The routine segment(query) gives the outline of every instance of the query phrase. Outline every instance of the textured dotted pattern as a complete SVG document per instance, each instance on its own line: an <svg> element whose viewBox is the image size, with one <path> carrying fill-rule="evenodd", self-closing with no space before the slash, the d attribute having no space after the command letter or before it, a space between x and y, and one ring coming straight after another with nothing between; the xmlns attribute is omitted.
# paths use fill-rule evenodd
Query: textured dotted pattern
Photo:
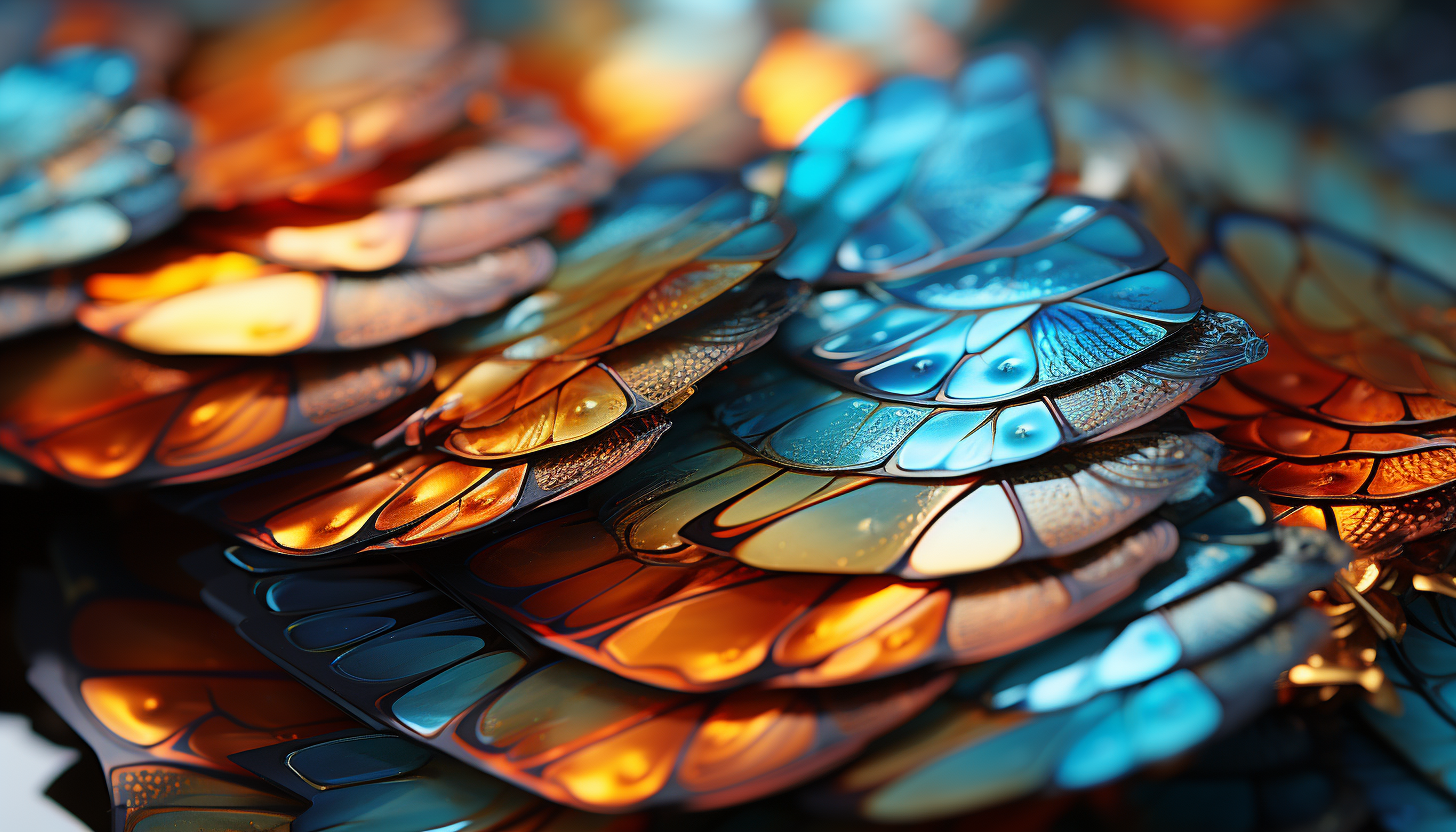
<svg viewBox="0 0 1456 832"><path fill-rule="evenodd" d="M617 427L588 443L570 446L559 453L548 456L533 466L532 474L538 487L546 491L553 491L590 484L614 472L644 453L671 425L663 418L650 414L641 421Z"/></svg>

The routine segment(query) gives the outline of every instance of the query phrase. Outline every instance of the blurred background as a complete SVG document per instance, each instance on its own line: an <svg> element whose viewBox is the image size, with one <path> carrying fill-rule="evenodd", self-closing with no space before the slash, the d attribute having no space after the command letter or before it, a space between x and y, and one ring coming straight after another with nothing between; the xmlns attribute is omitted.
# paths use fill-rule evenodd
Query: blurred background
<svg viewBox="0 0 1456 832"><path fill-rule="evenodd" d="M678 167L734 167L792 145L826 107L901 73L949 77L967 54L989 43L1028 42L1046 53L1062 125L1074 125L1085 100L1130 120L1176 149L1196 127L1180 120L1179 97L1219 96L1253 120L1274 119L1282 130L1320 131L1358 148L1371 167L1412 191L1404 233L1419 236L1405 252L1443 278L1456 279L1456 247L1446 213L1456 202L1456 4L1445 0L1020 0L466 0L443 22L447 42L480 37L503 45L502 94L541 93L629 178ZM142 4L111 0L71 0L51 3L0 2L0 68L75 44L111 41L141 57L142 83L192 108L201 145L226 126L219 113L244 111L254 102L209 102L186 87L207 72L193 57L220 37L287 8L290 0L180 0ZM22 660L7 636L0 673L0 798L7 828L37 831L109 828L96 759L24 683ZM5 575L45 561L44 538L57 521L58 493L0 487L0 527L6 528ZM397 38L341 39L275 71L333 79L368 76L409 57L413 32L398 31ZM1084 192L1115 197L1129 195L1136 166L1111 151L1098 155L1074 171ZM1260 203L1258 158L1277 142L1250 128L1214 142L1249 165L1247 203ZM1166 61L1134 71L1109 71L1129 43ZM321 154L336 152L326 121L306 125ZM1177 260L1179 228L1148 218ZM66 491L64 511L86 511L76 501L119 499ZM262 42L226 58L244 62L269 58ZM350 14L331 23L316 14L307 24L347 28Z"/></svg>
<svg viewBox="0 0 1456 832"><path fill-rule="evenodd" d="M462 0L459 21L472 34L505 43L507 88L545 92L600 146L626 165L642 162L654 167L710 162L737 163L769 148L787 147L824 107L899 73L949 76L969 51L984 44L1020 39L1054 51L1091 29L1135 21L1170 37L1184 56L1221 70L1245 91L1291 109L1303 118L1410 131L1426 146L1453 127L1451 79L1456 76L1456 33L1448 3L1437 0L1019 0L491 0ZM13 22L0 45L0 60L97 40L103 32L151 58L155 68L187 63L187 56L223 32L290 6L290 0L173 0L148 4L149 15L129 19L131 31L117 31L118 9L136 6L117 0L73 0L42 4L9 2L8 19L18 21L21 7L36 6L28 26ZM313 57L340 72L377 65L379 43ZM186 79L186 68L169 76Z"/></svg>

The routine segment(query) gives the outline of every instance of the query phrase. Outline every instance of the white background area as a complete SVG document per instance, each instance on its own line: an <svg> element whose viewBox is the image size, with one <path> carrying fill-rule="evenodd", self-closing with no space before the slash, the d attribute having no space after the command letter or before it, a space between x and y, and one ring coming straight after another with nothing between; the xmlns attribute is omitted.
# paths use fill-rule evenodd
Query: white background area
<svg viewBox="0 0 1456 832"><path fill-rule="evenodd" d="M32 732L28 718L12 713L0 713L0 802L6 828L31 832L90 832L89 828L43 794L54 779L73 764L80 755L73 749L56 745ZM97 783L97 788L104 788L103 784Z"/></svg>

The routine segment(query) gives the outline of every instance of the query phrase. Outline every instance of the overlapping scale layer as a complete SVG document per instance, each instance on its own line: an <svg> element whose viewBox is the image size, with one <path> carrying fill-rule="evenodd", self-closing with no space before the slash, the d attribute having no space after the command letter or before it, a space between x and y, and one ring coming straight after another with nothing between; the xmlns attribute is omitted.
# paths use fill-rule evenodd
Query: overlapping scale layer
<svg viewBox="0 0 1456 832"><path fill-rule="evenodd" d="M464 419L441 440L441 449L457 457L483 461L508 458L573 442L588 437L621 419L653 409L676 406L703 378L726 363L757 348L774 334L777 326L802 301L803 285L767 278L733 289L682 321L607 352L596 361L538 362L519 382L487 406Z"/></svg>
<svg viewBox="0 0 1456 832"><path fill-rule="evenodd" d="M1449 291L1441 281L1345 234L1314 223L1293 224L1260 215L1229 214L1216 219L1210 238L1214 246L1193 270L1211 305L1238 313L1271 335L1269 359L1235 371L1187 406L1191 420L1229 445L1222 468L1252 482L1272 501L1282 524L1329 530L1354 548L1357 556L1320 600L1338 641L1290 674L1328 697L1338 684L1356 686L1381 708L1400 707L1375 658L1374 643L1398 636L1403 625L1396 594L1408 587L1441 591L1447 563L1443 541L1456 523L1456 412L1442 380L1449 369L1442 309Z"/></svg>
<svg viewBox="0 0 1456 832"><path fill-rule="evenodd" d="M594 816L559 807L403 739L369 731L285 673L197 602L198 585L171 573L163 581L186 594L169 594L120 572L92 540L89 548L66 548L65 576L87 586L78 597L67 597L59 580L36 574L27 586L26 649L32 658L30 681L76 729L102 760L121 832L136 832L169 827L212 832L328 828L342 822L361 832L414 832L424 827L482 831L518 828L612 830L616 832L641 828L641 819Z"/></svg>
<svg viewBox="0 0 1456 832"><path fill-rule="evenodd" d="M620 193L588 232L560 252L558 270L542 290L517 304L503 316L482 327L471 326L447 333L446 349L477 352L507 360L573 359L599 354L675 321L746 279L783 248L793 229L768 216L769 200L736 186L725 176L706 173L667 174Z"/></svg>
<svg viewBox="0 0 1456 832"><path fill-rule="evenodd" d="M845 577L753 569L696 547L663 555L628 551L595 517L581 513L536 526L474 551L461 548L411 553L406 560L486 616L501 619L548 646L630 678L670 689L703 691L759 683L782 687L838 685L894 674L925 664L963 664L996 658L1060 633L1133 596L1165 598L1171 585L1159 586L1160 576L1180 575L1178 589L1225 578L1228 567L1265 555L1273 544L1272 513L1252 498L1220 485L1217 497L1171 512L1177 523L1155 516L1102 544L1072 555L947 579L918 581L877 576ZM1199 530L1219 522L1212 537Z"/></svg>
<svg viewBox="0 0 1456 832"><path fill-rule="evenodd" d="M471 39L454 3L312 0L269 10L201 42L173 85L198 125L186 197L200 210L168 237L68 272L25 276L0 287L0 336L19 336L0 357L0 444L30 465L82 486L155 484L154 502L209 523L229 540L168 515L119 552L95 541L57 551L58 581L29 581L22 615L35 685L103 757L120 829L619 832L696 823L688 814L775 796L806 824L942 822L959 829L1049 820L1087 791L1235 733L1284 690L1350 682L1342 656L1400 634L1400 590L1456 591L1438 564L1456 414L1441 375L1456 361L1441 283L1334 233L1229 215L1194 282L1131 210L1097 176L1098 154L1134 134L1087 107L1059 134L1036 56L1017 47L978 52L946 81L899 76L830 110L792 151L733 172L673 172L653 160L592 211L615 172L549 104L506 94L501 49ZM68 108L32 156L5 156L7 73L0 77L0 179L35 162L50 190L0 189L0 271L8 216L54 214L102 167L56 176L43 162L129 119L120 101ZM1379 541L1310 529L1302 505L1406 512ZM84 504L131 510L136 496L101 494ZM87 330L30 335L73 318ZM106 147L152 148L144 134ZM1367 666L1357 682L1385 691Z"/></svg>
<svg viewBox="0 0 1456 832"><path fill-rule="evenodd" d="M436 374L437 385L463 367L469 368L435 400L446 403L408 419L406 433L420 449L386 443L376 449L286 463L202 494L179 498L178 504L254 544L281 553L313 555L380 546L413 546L475 530L528 508L584 489L647 451L669 425L660 413L678 406L696 383L723 363L761 345L802 298L802 284L761 277L745 284L710 287L703 297L664 301L667 320L613 336L623 344L594 359L525 361L467 356ZM749 258L762 239L759 228L782 240L780 225L749 226L748 230L716 246L726 259L739 256L737 239L748 237ZM621 250L601 257L600 269L632 262ZM467 394L494 397L467 411ZM635 310L660 302L649 297L633 301ZM431 427L442 423L449 428L435 440ZM741 205L746 195L729 191L728 200ZM640 283L636 289L652 294L653 284ZM624 327L633 327L637 314L630 311ZM680 213L670 210L662 214L675 221ZM653 280L663 277L660 269L647 274ZM700 257L678 271L695 269ZM738 281L759 262L751 260Z"/></svg>
<svg viewBox="0 0 1456 832"><path fill-rule="evenodd" d="M1456 417L1456 405L1435 397L1394 392L1310 357L1277 333L1266 337L1269 346L1268 359L1250 367L1233 369L1199 401L1206 409L1233 416L1257 415L1275 408L1343 430L1394 429L1398 432L1437 429Z"/></svg>
<svg viewBox="0 0 1456 832"><path fill-rule="evenodd" d="M313 570L251 575L215 552L210 557L207 599L248 638L314 687L370 725L395 731L555 801L599 811L620 812L653 805L680 804L701 808L746 800L805 781L855 755L868 741L902 723L947 687L946 676L922 673L862 686L813 692L749 690L705 696L672 693L631 682L569 658L531 663L490 625L425 585L405 566L334 566Z"/></svg>
<svg viewBox="0 0 1456 832"><path fill-rule="evenodd" d="M850 577L761 571L700 550L654 561L625 550L591 515L575 515L514 535L471 554L452 551L412 553L407 559L487 615L501 616L547 645L625 677L674 690L707 691L764 681L776 687L824 687L896 674L928 663L972 661L1012 650L1088 617L1132 589L1139 575L1172 553L1177 535L1163 522L1145 523L1097 548L1036 566L1014 567L950 581L913 581L888 577ZM1040 620L1036 625L1024 619L1026 603L1036 603Z"/></svg>
<svg viewBox="0 0 1456 832"><path fill-rule="evenodd" d="M1190 418L1237 450L1224 456L1224 468L1254 482L1276 503L1285 523L1330 529L1363 553L1386 558L1408 542L1445 532L1456 524L1456 408L1443 388L1449 332L1442 313L1449 290L1435 278L1398 263L1376 249L1317 225L1292 226L1266 217L1236 214L1219 219L1214 237L1219 247L1203 258L1195 270L1211 304L1238 312L1257 326L1273 331L1269 359L1237 371L1189 405Z"/></svg>
<svg viewBox="0 0 1456 832"><path fill-rule="evenodd" d="M1231 730L1273 702L1272 683L1281 671L1328 639L1327 624L1320 614L1303 609L1229 652L1141 684L1102 693L1083 704L1043 713L997 711L956 696L940 702L830 780L821 799L830 804L849 803L858 812L876 821L907 822L944 817L1051 789L1080 789L1108 782L1137 768L1181 754L1197 744ZM970 697L977 692L972 681L965 686Z"/></svg>
<svg viewBox="0 0 1456 832"><path fill-rule="evenodd" d="M312 736L351 727L351 719L281 672L273 663L241 640L193 598L176 597L126 575L94 549L68 550L63 576L80 584L63 584L59 576L32 574L24 591L22 644L30 663L28 680L99 756L117 829L131 832L170 822L201 830L284 828L303 808L296 800L278 793L230 761L230 754L294 737Z"/></svg>
<svg viewBox="0 0 1456 832"><path fill-rule="evenodd" d="M518 296L541 286L552 274L556 254L544 241L530 238L551 228L562 214L592 201L611 187L612 168L582 146L576 132L544 106L510 102L501 113L482 111L463 127L459 112L434 127L410 126L425 131L419 141L381 157L367 154L342 170L314 170L287 195L224 212L195 214L174 237L128 257L96 264L84 283L90 301L78 310L81 323L102 335L157 353L261 354L354 349L400 340L499 309Z"/></svg>
<svg viewBox="0 0 1456 832"><path fill-rule="evenodd" d="M767 201L716 175L675 174L655 178L621 195L592 229L561 252L557 271L542 289L486 323L466 322L433 336L429 344L442 359L434 402L410 420L405 437L413 445L437 444L444 452L470 460L499 460L583 439L630 415L678 406L706 374L762 345L804 298L803 284L757 273L792 238L793 227L781 217L767 215Z"/></svg>
<svg viewBox="0 0 1456 832"><path fill-rule="evenodd" d="M1362 551L1379 552L1412 540L1449 530L1456 521L1456 506L1452 505L1456 468L1456 445L1451 437L1345 431L1277 413L1244 420L1232 420L1196 410L1192 413L1207 429L1223 423L1214 433L1240 451L1230 451L1224 459L1224 469L1250 480L1276 502L1289 523L1328 528Z"/></svg>

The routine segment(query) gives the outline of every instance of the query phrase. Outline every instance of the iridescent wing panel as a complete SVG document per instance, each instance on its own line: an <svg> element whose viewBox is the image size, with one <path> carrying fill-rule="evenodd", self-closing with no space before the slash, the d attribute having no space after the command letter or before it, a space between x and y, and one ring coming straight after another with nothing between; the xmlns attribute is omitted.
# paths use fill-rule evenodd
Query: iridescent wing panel
<svg viewBox="0 0 1456 832"><path fill-rule="evenodd" d="M912 75L890 80L867 96L852 98L823 118L789 158L780 196L786 209L801 227L801 235L776 266L781 274L792 278L856 280L926 269L993 239L1045 193L1053 166L1054 149L1039 64L1029 53L1003 48L972 57L950 84Z"/></svg>
<svg viewBox="0 0 1456 832"><path fill-rule="evenodd" d="M303 806L272 789L229 760L231 754L293 738L323 734L353 726L352 720L278 669L199 604L122 576L115 567L116 552L75 551L74 541L60 541L57 576L33 573L25 578L19 613L22 649L29 663L28 681L99 756L117 829L132 832L172 824L203 830L286 828Z"/></svg>
<svg viewBox="0 0 1456 832"><path fill-rule="evenodd" d="M938 577L986 569L1003 564L1077 552L1111 537L1196 482L1214 465L1219 448L1204 434L1155 429L1132 433L1065 454L1055 454L989 475L925 484L872 477L795 472L751 454L714 429L702 429L647 459L601 492L603 516L626 547L648 554L669 553L694 544L758 568L793 571L862 574L888 573L910 578ZM980 542L974 549L963 545L970 538Z"/></svg>
<svg viewBox="0 0 1456 832"><path fill-rule="evenodd" d="M1451 405L1436 397L1394 392L1305 355L1277 335L1271 337L1271 355L1261 363L1234 371L1187 406L1187 415L1196 426L1209 430L1233 448L1223 459L1223 468L1255 483L1277 503L1282 523L1328 529L1363 553L1381 553L1446 530L1453 522L1456 469L1456 423Z"/></svg>
<svg viewBox="0 0 1456 832"><path fill-rule="evenodd" d="M1147 356L1146 363L1024 403L985 408L932 407L887 401L832 386L764 357L736 369L726 393L715 389L717 418L729 432L768 460L795 468L906 477L954 477L1030 459L1056 449L1131 430L1164 415L1214 384L1222 373L1260 358L1264 344L1238 317L1206 311Z"/></svg>
<svg viewBox="0 0 1456 832"><path fill-rule="evenodd" d="M1299 610L1232 651L1141 683L1102 693L1080 705L1047 712L1001 710L954 696L945 698L835 776L812 797L826 811L851 812L875 821L901 823L939 819L1045 791L1077 790L1097 786L1158 761L1172 758L1240 725L1274 702L1274 682L1286 668L1310 654L1329 638L1325 616L1310 610Z"/></svg>
<svg viewBox="0 0 1456 832"><path fill-rule="evenodd" d="M995 658L1058 634L1100 613L1099 620L1128 621L1231 578L1279 549L1271 510L1238 481L1214 475L1197 495L1166 507L1161 518L1146 522L1102 545L1074 555L939 581L766 572L693 548L659 554L627 551L592 514L572 515L543 523L477 549L444 549L410 553L405 559L478 612L526 633L544 645L632 679L666 688L699 691L757 683L782 687L842 684L900 672L924 663L967 663ZM1269 566L1266 571L1298 576L1297 570ZM1285 560L1309 554L1295 550Z"/></svg>
<svg viewBox="0 0 1456 832"><path fill-rule="evenodd" d="M477 611L525 632L543 644L632 680L674 690L702 692L760 683L774 687L817 687L848 684L901 673L927 664L966 663L1007 653L1089 618L1131 592L1140 575L1172 555L1178 536L1167 522L1149 521L1083 553L941 581L915 581L879 576L839 576L760 571L724 557L692 549L655 559L626 549L591 514L578 514L541 524L475 550L440 550L411 553L405 558ZM1028 605L1035 605L1036 621L1026 619Z"/></svg>
<svg viewBox="0 0 1456 832"><path fill-rule="evenodd" d="M137 101L138 61L126 52L79 45L56 51L35 63L17 63L0 72L0 92L7 110L0 118L0 277L87 260L156 235L180 216L182 183L173 164L190 145L192 129L188 116L172 103L161 99Z"/></svg>
<svg viewBox="0 0 1456 832"><path fill-rule="evenodd" d="M1111 368L1155 347L1196 316L1202 297L1190 278L1164 261L1162 249L1129 217L1119 211L1053 197L1062 215L1084 208L1086 215L1071 223L1070 237L1014 256L998 257L895 282L823 293L785 326L783 348L809 371L843 387L880 398L918 404L964 406L1012 401Z"/></svg>

